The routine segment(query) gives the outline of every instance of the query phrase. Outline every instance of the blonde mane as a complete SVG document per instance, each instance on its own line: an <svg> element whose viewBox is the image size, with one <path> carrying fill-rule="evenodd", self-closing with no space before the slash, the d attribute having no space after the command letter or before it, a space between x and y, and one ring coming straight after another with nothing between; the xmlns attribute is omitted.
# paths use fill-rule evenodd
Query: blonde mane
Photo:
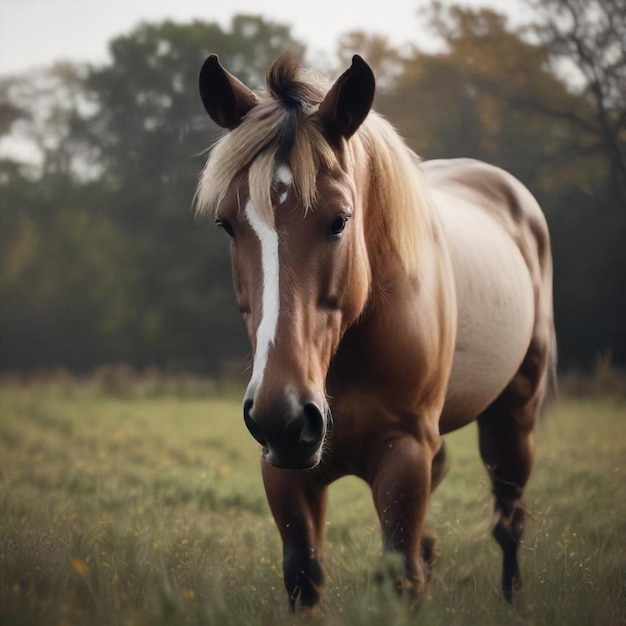
<svg viewBox="0 0 626 626"><path fill-rule="evenodd" d="M405 269L410 275L419 275L420 268L419 255L424 246L432 237L431 207L420 164L420 159L407 145L390 123L375 112L371 112L356 135L361 141L367 155L369 170L368 193L368 220L375 220L379 239L386 238L393 252L397 254Z"/></svg>
<svg viewBox="0 0 626 626"><path fill-rule="evenodd" d="M261 214L270 224L274 220L271 192L277 167L285 163L290 167L296 192L305 210L310 210L315 206L317 173L322 169L333 169L341 167L336 153L325 138L315 113L329 87L324 81L306 76L292 56L280 56L268 70L267 90L258 94L259 103L250 110L240 125L217 141L211 150L196 192L195 205L197 215L215 215L233 180L247 169L250 198ZM359 152L367 157L369 208L367 219L376 221L405 267L415 273L418 268L418 253L425 237L430 237L430 220L426 219L428 204L418 158L407 146L391 125L378 114L371 112L364 123L351 140L353 154ZM357 141L363 149L355 150Z"/></svg>

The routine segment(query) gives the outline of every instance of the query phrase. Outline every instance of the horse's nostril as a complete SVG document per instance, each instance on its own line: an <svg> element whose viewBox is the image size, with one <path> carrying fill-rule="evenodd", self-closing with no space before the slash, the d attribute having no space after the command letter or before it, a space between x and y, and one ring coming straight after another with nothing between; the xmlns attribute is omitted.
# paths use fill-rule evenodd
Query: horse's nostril
<svg viewBox="0 0 626 626"><path fill-rule="evenodd" d="M323 437L325 428L324 417L322 412L316 403L312 402L306 402L303 407L304 421L304 425L301 434L301 442L307 445L314 445L319 444Z"/></svg>
<svg viewBox="0 0 626 626"><path fill-rule="evenodd" d="M252 416L251 412L253 404L253 399L245 399L243 407L244 421L250 433L255 440L263 446L266 446L266 439L259 425Z"/></svg>

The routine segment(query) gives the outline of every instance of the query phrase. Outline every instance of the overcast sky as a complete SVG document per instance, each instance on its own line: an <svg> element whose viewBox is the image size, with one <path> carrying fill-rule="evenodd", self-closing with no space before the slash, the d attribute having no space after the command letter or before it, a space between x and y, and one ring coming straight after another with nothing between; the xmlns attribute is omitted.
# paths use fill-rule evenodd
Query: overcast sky
<svg viewBox="0 0 626 626"><path fill-rule="evenodd" d="M338 35L355 29L384 34L395 44L411 42L425 49L431 48L434 42L428 33L424 18L418 17L418 11L429 5L431 0L380 0L376 2L359 0L208 0L0 0L0 74L21 72L29 68L46 65L59 60L99 63L108 61L107 44L113 37L130 32L141 21L158 22L168 19L183 23L194 20L215 21L227 27L232 16L239 13L260 14L275 21L292 26L292 34L307 44L313 55L333 55ZM457 4L491 6L512 16L514 21L524 20L524 11L518 0L459 0Z"/></svg>

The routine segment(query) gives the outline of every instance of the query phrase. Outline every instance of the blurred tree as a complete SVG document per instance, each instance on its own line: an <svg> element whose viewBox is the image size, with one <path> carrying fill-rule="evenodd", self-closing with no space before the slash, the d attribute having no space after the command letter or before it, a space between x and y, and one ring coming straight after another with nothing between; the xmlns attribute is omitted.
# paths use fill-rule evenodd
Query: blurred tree
<svg viewBox="0 0 626 626"><path fill-rule="evenodd" d="M84 85L87 69L83 66L78 66L67 63L58 63L45 70L39 70L27 75L10 77L0 81L0 102L5 115L0 124L6 123L5 129L0 128L7 153L11 155L19 146L19 154L13 156L32 177L55 174L85 178L97 176L96 164L85 143L81 143L78 136L73 132L72 125L77 117L89 111L91 106Z"/></svg>
<svg viewBox="0 0 626 626"><path fill-rule="evenodd" d="M301 55L305 48L291 37L288 28L257 17L237 16L227 29L215 24L146 24L111 43L112 63L87 70L63 66L7 84L0 102L6 129L28 139L40 156L40 167L26 174L15 159L0 163L0 213L4 230L0 236L0 357L5 366L60 363L81 368L109 360L127 360L139 365L177 360L216 372L224 361L247 352L247 344L232 292L226 239L212 230L208 234L195 221L190 208L203 153L220 131L209 121L197 94L197 74L207 54L217 51L225 65L253 86L261 86L267 66L280 50L290 48Z"/></svg>
<svg viewBox="0 0 626 626"><path fill-rule="evenodd" d="M89 262L89 253L99 249L102 242L116 243L121 237L106 237L107 230L98 222L90 229L85 222L93 217L84 210L86 205L94 206L94 185L81 176L88 158L84 147L72 134L72 119L85 105L84 68L63 64L27 76L13 77L0 81L0 101L7 104L2 109L11 111L2 136L5 153L0 164L0 337L0 359L4 366L41 366L61 362L71 364L87 360L98 354L96 333L91 324L108 311L91 294L111 266L111 262L96 266Z"/></svg>
<svg viewBox="0 0 626 626"><path fill-rule="evenodd" d="M340 72L344 71L351 63L352 55L358 54L367 60L375 75L376 79L377 92L388 91L396 86L398 78L402 74L404 67L403 59L415 55L415 49L411 46L405 46L402 50L392 45L387 37L375 34L367 34L361 31L351 31L340 36L337 47L337 56L339 63Z"/></svg>
<svg viewBox="0 0 626 626"><path fill-rule="evenodd" d="M208 119L197 94L197 77L200 66L209 53L216 52L225 65L253 87L263 85L266 68L281 49L289 48L302 55L303 47L291 38L288 28L257 17L239 16L233 19L229 31L215 24L195 23L188 25L169 23L141 26L129 35L114 40L111 45L112 64L92 70L87 83L98 106L95 114L85 120L84 129L92 144L98 146L111 196L110 210L119 224L134 237L135 264L141 268L143 278L133 293L137 303L137 358L145 362L162 361L174 353L184 360L206 354L205 363L213 368L233 352L243 353L247 346L232 295L227 244L224 238L209 239L199 230L191 212L192 198L203 159L197 158L221 131Z"/></svg>
<svg viewBox="0 0 626 626"><path fill-rule="evenodd" d="M533 188L547 190L554 185L555 176L584 183L580 159L572 158L572 145L581 141L565 119L547 119L540 109L564 107L576 111L585 106L581 99L571 95L562 81L549 71L544 49L523 41L515 32L508 31L506 17L485 8L475 11L453 6L446 11L436 3L431 22L446 44L446 52L432 55L418 53L405 63L405 70L398 82L398 88L389 98L380 100L380 106L416 150L426 158L455 155L473 157L493 162L513 172Z"/></svg>
<svg viewBox="0 0 626 626"><path fill-rule="evenodd" d="M62 204L46 224L32 216L23 216L14 232L15 236L2 250L4 267L0 275L0 297L3 303L0 313L2 333L1 347L3 364L15 367L50 366L60 363L74 367L92 366L95 362L112 361L125 358L128 352L124 334L128 319L133 313L132 293L139 277L127 262L131 245L105 216Z"/></svg>
<svg viewBox="0 0 626 626"><path fill-rule="evenodd" d="M565 116L576 124L580 132L593 138L597 151L609 163L611 188L615 198L621 202L622 208L626 208L626 0L525 0L536 12L537 22L529 27L530 32L537 36L557 71L565 71L593 108L584 115L577 111L549 109L550 114Z"/></svg>
<svg viewBox="0 0 626 626"><path fill-rule="evenodd" d="M565 362L588 366L594 362L599 353L609 353L617 364L626 364L626 291L621 287L626 268L626 178L626 1L616 0L526 0L534 10L533 21L522 33L538 42L546 57L546 66L554 76L562 76L572 97L553 101L537 98L530 92L525 98L517 98L516 105L543 119L543 123L559 125L568 138L561 157L573 164L572 174L557 182L554 171L552 187L544 202L550 210L556 271L555 302L563 346L561 352Z"/></svg>

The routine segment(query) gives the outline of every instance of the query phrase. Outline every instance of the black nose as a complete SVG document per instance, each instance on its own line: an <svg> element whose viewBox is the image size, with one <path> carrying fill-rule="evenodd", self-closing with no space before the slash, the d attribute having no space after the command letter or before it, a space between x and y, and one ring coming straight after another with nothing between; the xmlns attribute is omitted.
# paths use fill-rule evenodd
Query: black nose
<svg viewBox="0 0 626 626"><path fill-rule="evenodd" d="M325 415L315 402L309 401L303 403L297 402L291 397L278 401L267 415L256 415L253 409L253 399L246 399L243 404L244 422L254 439L263 446L263 454L270 463L278 467L298 469L306 469L318 463L320 450L326 431Z"/></svg>

